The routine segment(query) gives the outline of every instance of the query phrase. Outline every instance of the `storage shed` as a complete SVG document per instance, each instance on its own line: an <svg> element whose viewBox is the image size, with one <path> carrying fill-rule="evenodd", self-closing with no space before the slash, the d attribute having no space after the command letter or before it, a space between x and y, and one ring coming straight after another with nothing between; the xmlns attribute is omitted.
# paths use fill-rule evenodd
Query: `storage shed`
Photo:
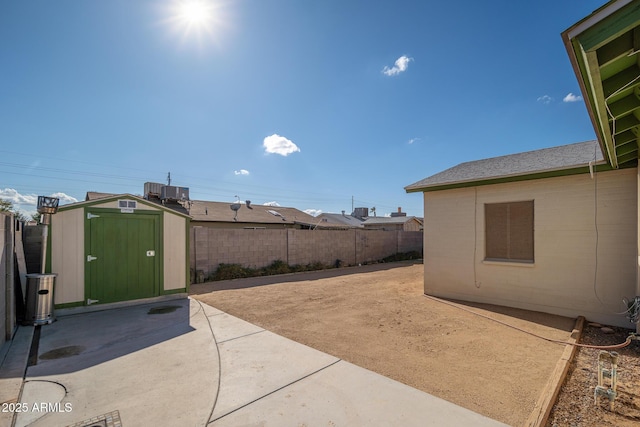
<svg viewBox="0 0 640 427"><path fill-rule="evenodd" d="M121 194L95 200L65 205L51 219L50 246L47 270L57 274L54 296L55 308L65 308L137 300L179 294L188 292L189 276L189 234L190 218L186 215L129 194Z"/></svg>

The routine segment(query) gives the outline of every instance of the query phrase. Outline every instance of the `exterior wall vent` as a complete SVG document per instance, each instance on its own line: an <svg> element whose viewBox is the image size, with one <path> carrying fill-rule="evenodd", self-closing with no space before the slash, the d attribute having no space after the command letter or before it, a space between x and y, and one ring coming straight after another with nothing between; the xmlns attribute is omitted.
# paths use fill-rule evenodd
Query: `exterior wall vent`
<svg viewBox="0 0 640 427"><path fill-rule="evenodd" d="M133 200L118 200L118 208L124 213L132 213L136 208L137 210L137 201Z"/></svg>

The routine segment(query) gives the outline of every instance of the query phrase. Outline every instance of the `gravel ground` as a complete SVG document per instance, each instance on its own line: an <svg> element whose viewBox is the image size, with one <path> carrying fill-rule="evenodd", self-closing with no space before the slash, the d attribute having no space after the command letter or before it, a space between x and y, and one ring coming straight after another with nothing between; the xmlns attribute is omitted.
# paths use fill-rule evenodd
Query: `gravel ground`
<svg viewBox="0 0 640 427"><path fill-rule="evenodd" d="M610 426L623 427L640 426L640 341L632 341L630 345L622 349L612 350L619 354L617 370L618 371L617 392L613 411L610 410L609 400L605 397L598 398L597 405L594 396L595 389L598 384L598 360L601 349L580 348L574 360L548 421L547 427L559 427L563 426L580 427ZM584 344L603 346L623 343L632 331L627 329L612 327L607 327L603 330L601 325L590 324L585 327L580 343ZM612 384L606 377L603 385L608 387ZM611 363L605 363L605 368L610 369Z"/></svg>

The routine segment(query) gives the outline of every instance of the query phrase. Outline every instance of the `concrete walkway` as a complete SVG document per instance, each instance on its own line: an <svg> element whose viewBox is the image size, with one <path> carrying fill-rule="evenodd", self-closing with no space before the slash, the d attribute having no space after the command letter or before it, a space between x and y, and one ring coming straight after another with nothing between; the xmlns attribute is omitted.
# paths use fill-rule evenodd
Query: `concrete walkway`
<svg viewBox="0 0 640 427"><path fill-rule="evenodd" d="M158 303L59 317L57 322L41 327L37 353L22 382L33 327L21 327L0 368L0 402L16 413L0 412L0 425L31 426L264 426L504 426L498 422L339 359L272 333L192 299L182 299Z"/></svg>

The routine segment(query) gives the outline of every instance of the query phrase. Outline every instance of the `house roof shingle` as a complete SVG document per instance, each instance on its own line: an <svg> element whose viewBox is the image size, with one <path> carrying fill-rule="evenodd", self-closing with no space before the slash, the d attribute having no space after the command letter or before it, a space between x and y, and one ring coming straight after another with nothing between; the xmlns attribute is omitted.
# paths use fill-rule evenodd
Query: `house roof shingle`
<svg viewBox="0 0 640 427"><path fill-rule="evenodd" d="M405 187L406 192L420 191L424 189L448 186L457 184L474 183L504 178L524 176L556 171L568 170L588 166L590 162L603 163L604 159L597 141L589 141L562 146L548 148L469 162L465 162Z"/></svg>
<svg viewBox="0 0 640 427"><path fill-rule="evenodd" d="M354 227L358 228L362 227L363 221L351 215L342 214L334 213L323 213L317 216L318 219L323 221L320 226L337 225L348 227Z"/></svg>
<svg viewBox="0 0 640 427"><path fill-rule="evenodd" d="M295 208L277 206L253 205L249 208L242 202L236 216L236 212L231 209L231 203L223 202L201 201L195 200L190 202L189 213L193 221L214 222L260 223L265 224L295 224L314 225L320 220Z"/></svg>
<svg viewBox="0 0 640 427"><path fill-rule="evenodd" d="M416 221L421 222L420 218L413 216L403 216L399 217L368 217L364 222L365 228L367 225L380 224L404 224L410 221Z"/></svg>

